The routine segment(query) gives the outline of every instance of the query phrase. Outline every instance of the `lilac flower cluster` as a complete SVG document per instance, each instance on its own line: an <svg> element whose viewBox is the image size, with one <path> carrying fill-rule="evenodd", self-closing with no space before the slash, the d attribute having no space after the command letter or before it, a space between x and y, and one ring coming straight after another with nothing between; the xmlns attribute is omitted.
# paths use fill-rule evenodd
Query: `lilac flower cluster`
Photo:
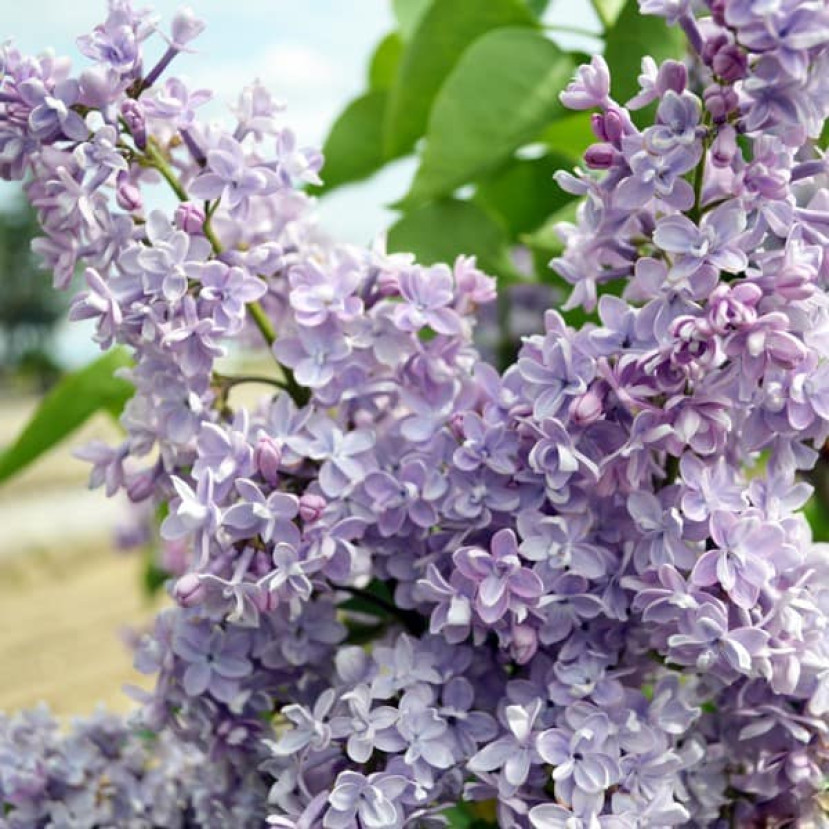
<svg viewBox="0 0 829 829"><path fill-rule="evenodd" d="M235 815L246 821L257 810L263 812L256 780L244 781L247 791L238 782L224 776L220 765L207 762L206 757L168 733L154 734L137 721L127 723L120 717L102 712L74 722L71 732L63 734L59 724L43 706L11 717L0 715L0 800L5 808L0 823L6 829L29 829L33 827L160 826L176 829L194 825L215 827L237 825ZM215 805L225 804L224 823Z"/></svg>
<svg viewBox="0 0 829 829"><path fill-rule="evenodd" d="M462 801L489 804L500 826L541 829L754 825L821 820L818 798L829 770L829 548L814 542L801 510L812 490L801 480L829 435L828 191L824 155L813 144L829 109L824 67L829 57L829 13L823 3L711 1L703 18L684 1L640 0L641 9L681 24L695 53L693 73L682 63L644 61L639 93L625 107L611 99L609 70L600 56L581 69L562 97L569 107L597 110L584 172L558 174L561 185L585 198L554 269L575 287L568 304L598 310L597 320L576 331L553 309L502 374L480 360L472 339L476 311L495 297L494 282L469 258L424 268L407 255L334 244L315 231L301 183L316 181L321 158L280 125L280 109L260 85L242 93L231 130L203 124L196 111L210 94L161 75L203 26L186 10L176 17L160 63L145 72L141 45L159 29L125 0L111 0L109 18L79 44L94 65L75 79L60 60L27 58L7 45L0 57L0 174L26 181L45 232L36 247L65 287L79 261L88 267L71 316L95 321L97 342L129 348L136 394L123 412L124 443L88 447L93 483L160 510L175 606L136 645L136 667L158 677L154 693L142 697L144 723L177 750L158 759L189 791L176 820L215 825L340 829L446 825L446 809ZM251 411L231 405L231 389L252 378L227 374L220 359L234 338L251 345L258 336L274 356L273 396ZM31 772L40 787L26 800L0 776L7 822L45 808L42 771ZM162 178L181 201L172 216L144 208L145 189ZM54 746L14 736L0 739L36 770ZM139 757L129 782L151 793L134 797L136 821L160 779ZM656 101L655 123L640 130L630 113ZM178 774L192 758L210 768L204 779ZM611 280L624 280L622 298L599 292Z"/></svg>

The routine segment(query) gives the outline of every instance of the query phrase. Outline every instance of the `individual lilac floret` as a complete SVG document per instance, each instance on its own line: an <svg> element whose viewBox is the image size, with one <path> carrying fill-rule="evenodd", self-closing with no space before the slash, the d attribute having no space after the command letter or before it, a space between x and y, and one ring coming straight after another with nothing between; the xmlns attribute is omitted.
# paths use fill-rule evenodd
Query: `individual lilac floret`
<svg viewBox="0 0 829 829"><path fill-rule="evenodd" d="M405 269L399 276L399 289L404 302L395 308L394 315L395 323L405 331L417 331L426 326L430 327L439 334L454 335L461 331L461 320L457 313L450 307L454 298L454 287L452 273L446 266L436 266L428 269L418 268Z"/></svg>
<svg viewBox="0 0 829 829"><path fill-rule="evenodd" d="M343 771L338 776L333 789L328 797L329 807L325 813L321 825L326 829L351 829L357 825L366 829L400 829L403 825L403 813L396 803L410 783L405 777L382 773L375 773L367 776L353 771Z"/></svg>
<svg viewBox="0 0 829 829"><path fill-rule="evenodd" d="M448 489L445 477L437 470L429 469L423 460L413 460L404 463L394 477L385 471L376 471L369 474L365 481L366 492L371 496L378 516L378 529L383 536L392 536L399 532L407 519L420 529L429 529L439 520L436 505Z"/></svg>
<svg viewBox="0 0 829 829"><path fill-rule="evenodd" d="M540 578L531 570L522 566L515 534L511 529L502 529L492 537L490 551L477 547L464 547L455 552L453 559L459 571L477 585L474 608L483 622L489 625L495 624L510 611L518 622L526 618L529 608L534 607L543 592L543 585Z"/></svg>
<svg viewBox="0 0 829 829"><path fill-rule="evenodd" d="M208 150L206 154L207 169L191 183L189 190L191 195L203 199L221 199L233 217L243 221L248 215L250 208L250 199L255 196L264 196L274 192L281 186L278 177L266 167L249 164L242 147L238 142L227 136L220 136L216 147Z"/></svg>
<svg viewBox="0 0 829 829"><path fill-rule="evenodd" d="M579 67L575 80L570 83L565 91L560 94L560 101L568 108L577 110L607 107L610 103L609 93L610 89L610 75L608 66L604 58L600 55L594 55L590 64L585 64Z"/></svg>

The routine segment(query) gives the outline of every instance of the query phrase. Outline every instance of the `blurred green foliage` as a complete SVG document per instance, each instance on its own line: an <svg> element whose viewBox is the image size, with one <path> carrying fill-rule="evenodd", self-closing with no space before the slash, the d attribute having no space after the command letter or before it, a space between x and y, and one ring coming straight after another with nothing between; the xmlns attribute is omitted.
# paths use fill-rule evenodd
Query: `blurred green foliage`
<svg viewBox="0 0 829 829"><path fill-rule="evenodd" d="M568 111L559 104L559 95L588 54L559 48L550 37L557 29L568 32L567 2L558 2L549 14L546 0L391 0L398 26L381 40L370 60L365 92L347 106L333 126L322 150L326 158L319 195L368 177L398 158L414 155L418 163L410 190L394 207L400 214L389 233L389 249L411 251L424 261L450 260L459 252L477 255L481 265L505 282L520 280L549 282L566 289L548 267L549 259L562 251L554 224L574 216L575 201L551 180L557 169L572 169L594 137L590 125L590 113ZM681 37L659 18L640 16L637 0L591 0L603 30L595 34L614 76L613 95L622 103L634 94L642 57L648 52L658 59L681 56ZM530 249L531 272L516 273L512 254L517 245Z"/></svg>
<svg viewBox="0 0 829 829"><path fill-rule="evenodd" d="M37 220L34 212L28 205L21 202L0 213L0 316L0 379L8 380L23 374L44 387L56 378L59 370L51 353L51 339L55 325L64 316L66 309L65 297L53 289L50 275L37 267L35 255L31 251L31 241L37 233Z"/></svg>

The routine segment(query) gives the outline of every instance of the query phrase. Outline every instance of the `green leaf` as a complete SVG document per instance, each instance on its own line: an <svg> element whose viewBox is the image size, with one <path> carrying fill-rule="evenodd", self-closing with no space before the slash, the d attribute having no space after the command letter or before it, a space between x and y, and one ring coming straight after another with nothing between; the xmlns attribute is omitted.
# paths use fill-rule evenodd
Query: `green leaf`
<svg viewBox="0 0 829 829"><path fill-rule="evenodd" d="M557 153L570 159L574 162L579 162L586 148L598 140L592 130L590 113L580 112L564 116L553 121L543 130L538 139ZM567 169L572 169L572 162Z"/></svg>
<svg viewBox="0 0 829 829"><path fill-rule="evenodd" d="M513 238L538 228L549 215L557 211L574 198L571 194L565 192L553 180L553 174L560 169L572 167L570 158L552 153L533 159L513 159L505 166L479 184L474 200L492 213L499 216Z"/></svg>
<svg viewBox="0 0 829 829"><path fill-rule="evenodd" d="M390 251L405 251L414 253L420 262L427 265L438 262L452 263L459 254L476 255L480 266L485 270L509 277L515 276L506 258L508 239L504 227L480 207L472 202L453 199L448 199L423 206L406 214L389 230L387 243Z"/></svg>
<svg viewBox="0 0 829 829"><path fill-rule="evenodd" d="M426 130L431 106L440 88L467 48L477 39L491 30L499 27L521 25L537 25L528 8L519 0L435 0L424 13L403 55L389 104L385 130L385 151L387 158L394 158L409 151ZM488 67L490 74L496 76L503 70L496 62Z"/></svg>
<svg viewBox="0 0 829 829"><path fill-rule="evenodd" d="M540 18L544 13L550 2L550 0L525 0L529 9L530 9L535 16Z"/></svg>
<svg viewBox="0 0 829 829"><path fill-rule="evenodd" d="M625 0L592 0L592 4L600 21L606 30L611 28L615 23L625 3Z"/></svg>
<svg viewBox="0 0 829 829"><path fill-rule="evenodd" d="M391 32L382 39L376 48L369 65L368 78L370 90L388 89L393 85L403 49L403 42L398 32Z"/></svg>
<svg viewBox="0 0 829 829"><path fill-rule="evenodd" d="M79 371L65 376L44 398L16 441L0 455L0 484L18 473L43 454L54 447L86 421L92 414L104 410L116 418L135 391L129 382L114 376L116 370L131 363L124 350L114 349Z"/></svg>
<svg viewBox="0 0 829 829"><path fill-rule="evenodd" d="M468 49L438 94L430 117L425 151L410 192L404 199L404 204L421 203L450 193L459 186L494 168L521 146L536 137L542 128L563 110L557 98L573 73L573 60L542 34L529 28L501 28L484 35Z"/></svg>
<svg viewBox="0 0 829 829"><path fill-rule="evenodd" d="M639 92L638 77L641 70L641 60L646 55L652 56L657 63L669 58L679 58L683 55L684 39L679 26L668 26L662 17L640 14L637 0L628 0L613 26L607 33L604 56L610 69L612 81L611 93L618 102L624 103Z"/></svg>
<svg viewBox="0 0 829 829"><path fill-rule="evenodd" d="M522 242L534 249L542 252L549 257L559 255L564 248L564 244L556 232L555 227L559 222L571 222L575 223L579 200L575 199L568 202L553 214L549 216L542 226L532 233L522 235Z"/></svg>
<svg viewBox="0 0 829 829"><path fill-rule="evenodd" d="M433 0L393 0L392 4L394 13L398 23L398 27L404 40L409 40L415 31L422 17Z"/></svg>
<svg viewBox="0 0 829 829"><path fill-rule="evenodd" d="M335 122L324 144L323 151L325 162L321 174L324 185L308 189L312 192L321 193L329 191L343 184L366 178L380 168L384 162L382 147L382 127L388 96L387 90L374 90L352 101Z"/></svg>
<svg viewBox="0 0 829 829"><path fill-rule="evenodd" d="M806 505L804 509L804 513L810 525L812 532L814 541L819 542L825 542L829 541L829 507L816 496L813 496Z"/></svg>

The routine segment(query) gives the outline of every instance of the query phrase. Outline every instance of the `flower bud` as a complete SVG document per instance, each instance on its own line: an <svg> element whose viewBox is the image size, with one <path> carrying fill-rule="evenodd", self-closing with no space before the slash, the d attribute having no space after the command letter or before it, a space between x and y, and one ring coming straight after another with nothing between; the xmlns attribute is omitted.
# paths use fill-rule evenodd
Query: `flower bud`
<svg viewBox="0 0 829 829"><path fill-rule="evenodd" d="M192 8L188 7L184 7L175 14L171 25L172 45L180 49L200 35L205 28L205 23L202 19L197 18Z"/></svg>
<svg viewBox="0 0 829 829"><path fill-rule="evenodd" d="M126 171L122 171L117 175L116 186L116 199L118 206L128 212L137 212L141 210L143 206L143 201L140 189L135 185Z"/></svg>
<svg viewBox="0 0 829 829"><path fill-rule="evenodd" d="M685 89L687 84L688 74L687 68L683 63L672 60L667 60L662 65L659 70L657 81L657 86L662 96L666 91L671 90L678 94L682 94Z"/></svg>
<svg viewBox="0 0 829 829"><path fill-rule="evenodd" d="M277 485L280 464L282 459L282 448L280 443L269 436L264 436L259 439L254 452L254 459L257 469L262 476L264 480L273 486Z"/></svg>
<svg viewBox="0 0 829 829"><path fill-rule="evenodd" d="M299 500L299 514L303 521L307 523L312 523L319 519L327 504L326 500L320 495L312 493L304 493Z"/></svg>
<svg viewBox="0 0 829 829"><path fill-rule="evenodd" d="M173 597L178 604L186 608L195 606L201 603L205 597L205 590L199 575L192 573L187 573L178 579L173 589Z"/></svg>
<svg viewBox="0 0 829 829"><path fill-rule="evenodd" d="M727 82L733 83L746 77L748 64L746 54L736 44L728 44L719 50L713 58L712 65L714 73Z"/></svg>
<svg viewBox="0 0 829 829"><path fill-rule="evenodd" d="M734 90L729 87L722 87L716 84L713 84L705 89L703 96L706 107L712 116L715 123L722 123L726 121L729 114L736 111L738 104L738 99Z"/></svg>
<svg viewBox="0 0 829 829"><path fill-rule="evenodd" d="M625 132L625 120L620 112L615 109L608 109L604 116L604 131L607 137L607 141L615 147L620 148L621 139Z"/></svg>
<svg viewBox="0 0 829 829"><path fill-rule="evenodd" d="M147 145L147 139L146 120L141 105L136 101L132 99L127 99L122 104L120 108L120 113L123 119L126 123L135 144L139 149L144 150Z"/></svg>
<svg viewBox="0 0 829 829"><path fill-rule="evenodd" d="M389 272L381 272L378 277L377 282L377 289L380 294L385 297L399 295L399 284L396 274Z"/></svg>
<svg viewBox="0 0 829 829"><path fill-rule="evenodd" d="M597 388L593 387L583 394L573 399L570 404L569 411L571 418L579 425L585 425L594 422L600 418L603 412L603 396Z"/></svg>
<svg viewBox="0 0 829 829"><path fill-rule="evenodd" d="M131 502L136 503L142 502L151 496L155 490L156 476L154 469L145 470L131 477L128 482L126 488L127 495Z"/></svg>
<svg viewBox="0 0 829 829"><path fill-rule="evenodd" d="M738 146L736 140L736 132L732 126L725 124L719 131L711 147L711 159L714 166L722 168L730 165L738 150Z"/></svg>
<svg viewBox="0 0 829 829"><path fill-rule="evenodd" d="M599 170L606 170L613 166L617 153L613 146L607 143L597 143L588 147L584 155L584 159L585 163L589 168Z"/></svg>
<svg viewBox="0 0 829 829"><path fill-rule="evenodd" d="M202 232L205 219L205 213L199 206L192 202L182 202L176 209L174 216L175 226L191 235L198 234Z"/></svg>

